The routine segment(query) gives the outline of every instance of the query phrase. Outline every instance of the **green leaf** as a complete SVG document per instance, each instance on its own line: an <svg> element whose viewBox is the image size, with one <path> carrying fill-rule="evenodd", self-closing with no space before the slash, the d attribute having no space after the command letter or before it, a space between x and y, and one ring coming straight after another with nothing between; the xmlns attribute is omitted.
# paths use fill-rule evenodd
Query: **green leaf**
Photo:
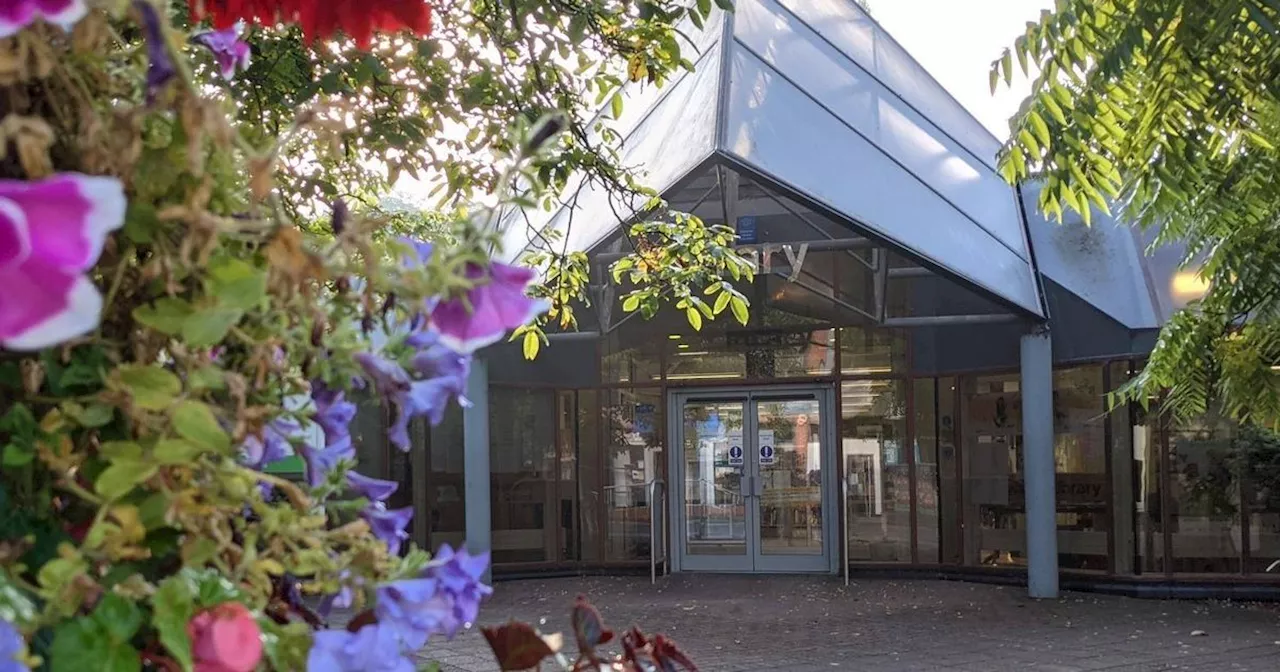
<svg viewBox="0 0 1280 672"><path fill-rule="evenodd" d="M623 302L623 308L624 312L634 312L638 307L640 303L640 296L637 294L631 294Z"/></svg>
<svg viewBox="0 0 1280 672"><path fill-rule="evenodd" d="M1027 112L1026 117L1030 124L1034 134L1046 151L1050 148L1051 144L1049 130L1047 125L1043 118L1035 111L1032 110Z"/></svg>
<svg viewBox="0 0 1280 672"><path fill-rule="evenodd" d="M735 295L730 302L730 307L733 314L739 323L745 326L747 324L749 316L747 301L743 298Z"/></svg>
<svg viewBox="0 0 1280 672"><path fill-rule="evenodd" d="M193 310L190 304L184 300L172 297L164 297L155 301L154 305L145 305L135 308L132 314L135 321L167 335L176 335L180 333L186 320L192 315Z"/></svg>
<svg viewBox="0 0 1280 672"><path fill-rule="evenodd" d="M122 460L127 460L142 461L144 452L141 445L135 442L129 441L109 441L101 444L98 450L100 456L109 461Z"/></svg>
<svg viewBox="0 0 1280 672"><path fill-rule="evenodd" d="M700 331L703 321L702 313L696 307L690 307L686 309L686 316L689 323L694 329Z"/></svg>
<svg viewBox="0 0 1280 672"><path fill-rule="evenodd" d="M50 650L49 672L82 672L89 669L98 672L136 672L141 669L141 661L138 653L130 643L116 643L96 619L82 618L66 622L56 630Z"/></svg>
<svg viewBox="0 0 1280 672"><path fill-rule="evenodd" d="M542 342L535 331L529 331L524 334L522 346L524 356L526 360L534 360L537 356Z"/></svg>
<svg viewBox="0 0 1280 672"><path fill-rule="evenodd" d="M192 669L192 645L186 629L187 624L195 612L194 597L191 583L180 576L171 576L162 582L151 599L153 608L152 623L159 635L160 640L173 658L188 672Z"/></svg>
<svg viewBox="0 0 1280 672"><path fill-rule="evenodd" d="M6 467L20 467L31 463L35 456L35 452L31 446L24 446L15 442L5 445L1 462Z"/></svg>
<svg viewBox="0 0 1280 672"><path fill-rule="evenodd" d="M610 106L611 115L615 119L619 119L623 112L624 99L620 91L614 93L611 99Z"/></svg>
<svg viewBox="0 0 1280 672"><path fill-rule="evenodd" d="M200 449L213 452L224 453L230 449L231 443L230 438L218 422L211 408L206 404L195 401L183 401L175 409L172 416L173 426L178 435L186 439Z"/></svg>
<svg viewBox="0 0 1280 672"><path fill-rule="evenodd" d="M242 260L233 258L224 258L212 264L209 269L210 277L210 292L217 299L220 306L228 309L249 310L260 304L266 294L267 278L265 270L256 267Z"/></svg>
<svg viewBox="0 0 1280 672"><path fill-rule="evenodd" d="M210 366L197 369L189 373L188 382L193 391L210 390L223 390L226 386L225 375L223 371L215 366Z"/></svg>
<svg viewBox="0 0 1280 672"><path fill-rule="evenodd" d="M127 643L137 631L142 623L142 612L134 602L114 593L107 593L99 602L93 613L92 618L99 623L115 642Z"/></svg>
<svg viewBox="0 0 1280 672"><path fill-rule="evenodd" d="M197 347L205 347L214 345L222 341L230 330L243 317L243 311L239 309L220 307L201 307L183 324L182 335L188 344Z"/></svg>
<svg viewBox="0 0 1280 672"><path fill-rule="evenodd" d="M697 11L704 16L708 15L711 11L712 7L712 4L711 0L697 0Z"/></svg>
<svg viewBox="0 0 1280 672"><path fill-rule="evenodd" d="M63 411L72 419L82 426L88 428L95 428L102 427L110 423L114 417L114 407L99 403L92 403L88 406L84 407L72 402L62 404Z"/></svg>
<svg viewBox="0 0 1280 672"><path fill-rule="evenodd" d="M156 365L145 366L135 365L122 365L117 371L118 378L125 390L129 392L137 406L149 410L160 410L168 406L182 391L181 381L172 373Z"/></svg>
<svg viewBox="0 0 1280 672"><path fill-rule="evenodd" d="M95 488L99 494L108 499L116 499L126 494L136 486L154 475L158 468L156 464L134 459L121 459L112 462L98 477L95 484Z"/></svg>
<svg viewBox="0 0 1280 672"><path fill-rule="evenodd" d="M732 296L729 292L721 292L717 298L713 310L716 315L720 314L730 303Z"/></svg>
<svg viewBox="0 0 1280 672"><path fill-rule="evenodd" d="M152 454L159 463L167 465L187 464L192 462L200 453L210 449L204 449L188 440L178 439L165 439L157 442Z"/></svg>

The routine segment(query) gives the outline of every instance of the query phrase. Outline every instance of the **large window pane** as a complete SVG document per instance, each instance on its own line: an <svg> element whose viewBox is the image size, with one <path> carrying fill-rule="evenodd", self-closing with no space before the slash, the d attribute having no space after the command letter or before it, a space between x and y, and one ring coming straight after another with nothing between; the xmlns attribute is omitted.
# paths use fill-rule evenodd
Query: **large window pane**
<svg viewBox="0 0 1280 672"><path fill-rule="evenodd" d="M841 368L843 373L850 376L871 375L879 375L904 372L906 368L906 340L903 332L889 329L869 329L851 327L841 329Z"/></svg>
<svg viewBox="0 0 1280 672"><path fill-rule="evenodd" d="M909 468L906 446L906 426L905 382L897 380L862 380L844 382L841 387L841 441L844 472L849 480L848 522L849 526L848 558L855 562L907 562L911 561L910 496Z"/></svg>
<svg viewBox="0 0 1280 672"><path fill-rule="evenodd" d="M1162 433L1158 431L1160 419L1156 414L1147 414L1139 408L1135 412L1132 434L1132 448L1134 457L1135 507L1138 573L1162 573L1168 570L1165 560L1165 526L1163 517L1166 497L1163 474L1166 469L1161 463L1165 455L1162 446Z"/></svg>
<svg viewBox="0 0 1280 672"><path fill-rule="evenodd" d="M1169 506L1166 521L1172 533L1172 570L1177 573L1234 573L1240 570L1242 535L1239 512L1240 492L1231 456L1233 448L1231 425L1211 415L1194 421L1179 423L1170 428L1167 435Z"/></svg>
<svg viewBox="0 0 1280 672"><path fill-rule="evenodd" d="M493 563L542 562L554 560L557 553L557 493L556 392L549 390L490 387L490 465Z"/></svg>
<svg viewBox="0 0 1280 672"><path fill-rule="evenodd" d="M600 392L605 400L600 409L603 426L603 484L601 491L600 529L605 544L604 559L612 562L645 560L649 559L650 485L655 479L664 478L664 456L661 436L664 419L661 389L618 389Z"/></svg>
<svg viewBox="0 0 1280 672"><path fill-rule="evenodd" d="M1261 428L1249 426L1241 428L1236 444L1238 458L1247 488L1245 500L1249 508L1250 558L1246 571L1253 573L1274 573L1280 570L1280 530L1280 434Z"/></svg>
<svg viewBox="0 0 1280 672"><path fill-rule="evenodd" d="M914 408L917 538L917 562L931 564L940 562L940 549L939 536L940 526L938 485L939 481L939 432L936 394L937 390L934 379L913 380Z"/></svg>
<svg viewBox="0 0 1280 672"><path fill-rule="evenodd" d="M456 548L465 540L465 504L463 422L463 410L456 404L450 404L441 423L430 429L427 476L422 482L414 485L426 489L429 516L430 544L433 550L446 543Z"/></svg>
<svg viewBox="0 0 1280 672"><path fill-rule="evenodd" d="M1059 567L1066 569L1106 571L1108 567L1107 531L1109 527L1106 430L1106 418L1102 369L1099 365L1056 371L1054 375L1054 403L1056 488Z"/></svg>
<svg viewBox="0 0 1280 672"><path fill-rule="evenodd" d="M1011 375L962 378L963 482L964 547L966 564L986 566L1025 565L1025 508L1023 481L1020 390L1018 376Z"/></svg>
<svg viewBox="0 0 1280 672"><path fill-rule="evenodd" d="M1109 457L1112 470L1111 489L1113 494L1111 520L1113 521L1114 537L1113 569L1116 574L1126 575L1133 574L1139 569L1135 562L1140 544L1135 522L1140 514L1138 508L1141 489L1140 478L1140 463L1136 447L1137 433L1128 404L1116 409L1108 409L1107 420L1109 424L1111 443ZM1111 390L1116 390L1127 382L1130 374L1128 362L1109 364L1109 385Z"/></svg>

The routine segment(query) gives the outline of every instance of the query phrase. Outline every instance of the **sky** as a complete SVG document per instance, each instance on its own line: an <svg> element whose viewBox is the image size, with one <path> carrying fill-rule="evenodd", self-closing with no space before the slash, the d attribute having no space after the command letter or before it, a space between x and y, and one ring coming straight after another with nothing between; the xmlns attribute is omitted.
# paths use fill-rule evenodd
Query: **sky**
<svg viewBox="0 0 1280 672"><path fill-rule="evenodd" d="M995 96L991 95L988 76L990 65L1025 29L1026 22L1037 18L1043 8L1052 8L1052 0L866 0L872 16L963 105L1001 141L1008 137L1008 121L1028 92L1028 82L1015 80L1012 89L1001 83Z"/></svg>

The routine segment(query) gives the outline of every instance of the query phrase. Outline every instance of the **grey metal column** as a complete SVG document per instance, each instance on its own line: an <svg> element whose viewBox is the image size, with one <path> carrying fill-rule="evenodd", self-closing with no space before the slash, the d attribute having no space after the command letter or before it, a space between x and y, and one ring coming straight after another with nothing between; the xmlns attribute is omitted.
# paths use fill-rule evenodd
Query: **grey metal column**
<svg viewBox="0 0 1280 672"><path fill-rule="evenodd" d="M1057 540L1053 410L1052 342L1047 326L1038 326L1031 333L1021 336L1021 391L1028 568L1028 588L1032 598L1057 598L1059 593Z"/></svg>
<svg viewBox="0 0 1280 672"><path fill-rule="evenodd" d="M467 382L466 395L472 406L464 410L464 489L466 545L469 552L474 553L491 550L490 459L489 414L489 381L487 361L479 357L474 357ZM485 581L490 578L490 573L486 571Z"/></svg>

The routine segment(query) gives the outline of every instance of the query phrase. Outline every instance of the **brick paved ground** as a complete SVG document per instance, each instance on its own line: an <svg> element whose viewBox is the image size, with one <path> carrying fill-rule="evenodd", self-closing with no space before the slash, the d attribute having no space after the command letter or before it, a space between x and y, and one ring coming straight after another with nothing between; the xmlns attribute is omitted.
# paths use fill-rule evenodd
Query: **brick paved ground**
<svg viewBox="0 0 1280 672"><path fill-rule="evenodd" d="M646 578L596 577L498 583L494 598L482 610L481 624L498 623L512 617L568 633L568 610L574 595L584 591L598 604L609 626L619 629L633 622L673 636L707 672L782 670L805 672L844 670L895 672L921 670L989 672L1014 671L1069 672L1081 670L1138 671L1175 670L1280 672L1280 606L1216 602L1160 601L1071 594L1058 601L1034 602L1019 588L936 581L859 580L847 590L837 578L822 577L707 576L685 574L662 579L652 588ZM482 637L470 630L452 642L430 646L429 658L439 661L446 672L474 672L496 670Z"/></svg>

